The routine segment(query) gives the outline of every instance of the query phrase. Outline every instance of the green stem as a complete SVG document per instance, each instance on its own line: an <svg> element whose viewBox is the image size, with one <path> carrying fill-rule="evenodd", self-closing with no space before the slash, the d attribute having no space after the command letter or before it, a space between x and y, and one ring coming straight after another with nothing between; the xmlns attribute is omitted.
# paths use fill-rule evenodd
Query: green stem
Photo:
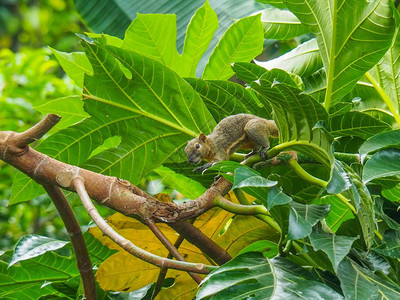
<svg viewBox="0 0 400 300"><path fill-rule="evenodd" d="M302 168L296 160L290 160L289 162L289 166L296 172L299 177L310 183L324 188L325 187L327 186L327 182L311 175Z"/></svg>
<svg viewBox="0 0 400 300"><path fill-rule="evenodd" d="M244 215L257 215L255 214L269 215L268 211L264 206L260 205L243 205L234 203L226 199L221 196L214 198L214 205L219 207L227 211L231 212L235 214Z"/></svg>
<svg viewBox="0 0 400 300"><path fill-rule="evenodd" d="M327 186L328 183L325 181L315 177L311 175L302 168L296 160L290 160L289 162L289 166L295 171L298 176L306 181L323 188ZM346 206L348 206L353 213L356 214L356 210L354 207L346 197L341 194L335 194L335 196L341 200Z"/></svg>
<svg viewBox="0 0 400 300"><path fill-rule="evenodd" d="M256 214L255 217L266 223L274 229L279 233L283 232L282 231L279 225L274 219L267 215L261 214ZM234 189L233 191L235 195L239 202L240 203L243 205L251 205L251 204L246 197L242 190L238 189Z"/></svg>
<svg viewBox="0 0 400 300"><path fill-rule="evenodd" d="M400 116L395 107L394 106L393 102L390 100L388 96L385 92L380 86L378 82L367 72L365 75L368 80L369 80L383 100L392 114L397 124L400 126Z"/></svg>

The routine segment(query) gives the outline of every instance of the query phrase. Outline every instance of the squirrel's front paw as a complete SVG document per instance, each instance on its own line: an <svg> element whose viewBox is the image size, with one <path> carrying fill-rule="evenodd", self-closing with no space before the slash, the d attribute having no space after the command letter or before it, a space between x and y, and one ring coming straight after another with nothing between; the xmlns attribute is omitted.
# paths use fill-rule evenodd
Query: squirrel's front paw
<svg viewBox="0 0 400 300"><path fill-rule="evenodd" d="M262 161L266 161L268 157L267 152L268 148L261 148L260 152L259 153L260 157Z"/></svg>

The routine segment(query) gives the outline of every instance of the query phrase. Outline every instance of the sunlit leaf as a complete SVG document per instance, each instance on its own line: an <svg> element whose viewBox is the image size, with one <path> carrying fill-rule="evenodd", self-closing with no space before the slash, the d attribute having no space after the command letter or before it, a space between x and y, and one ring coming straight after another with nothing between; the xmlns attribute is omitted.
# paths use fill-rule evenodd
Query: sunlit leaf
<svg viewBox="0 0 400 300"><path fill-rule="evenodd" d="M9 264L9 267L15 264L20 261L30 259L41 255L48 251L51 251L59 249L65 246L69 242L65 241L62 241L44 236L34 235L26 235L19 240L15 247L14 253L12 259Z"/></svg>
<svg viewBox="0 0 400 300"><path fill-rule="evenodd" d="M230 78L234 73L231 68L231 64L238 61L247 62L251 61L256 56L261 53L263 46L263 30L259 14L241 19L235 23L229 28L221 39L211 55L209 61L206 66L202 77L205 79L216 79L225 80Z"/></svg>
<svg viewBox="0 0 400 300"><path fill-rule="evenodd" d="M390 46L394 30L394 21L392 9L389 0L373 1L368 2L353 0L340 3L336 1L296 0L287 0L286 5L316 36L320 50L321 57L327 74L327 91L324 103L327 108L340 101L342 97L350 91L365 72L378 62ZM347 49L352 49L350 53Z"/></svg>
<svg viewBox="0 0 400 300"><path fill-rule="evenodd" d="M307 27L302 24L294 14L287 10L281 10L275 7L271 7L262 11L261 20L263 24L264 30L264 37L267 39L276 39L283 40L293 38L299 36L303 34L308 33Z"/></svg>

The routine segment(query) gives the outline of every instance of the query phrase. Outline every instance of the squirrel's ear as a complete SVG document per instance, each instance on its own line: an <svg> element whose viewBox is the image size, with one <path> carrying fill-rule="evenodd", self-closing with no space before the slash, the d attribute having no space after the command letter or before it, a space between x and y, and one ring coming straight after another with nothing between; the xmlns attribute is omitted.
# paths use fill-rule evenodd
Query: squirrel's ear
<svg viewBox="0 0 400 300"><path fill-rule="evenodd" d="M206 134L205 136L204 133L201 133L199 136L199 140L204 143L206 142L207 138Z"/></svg>

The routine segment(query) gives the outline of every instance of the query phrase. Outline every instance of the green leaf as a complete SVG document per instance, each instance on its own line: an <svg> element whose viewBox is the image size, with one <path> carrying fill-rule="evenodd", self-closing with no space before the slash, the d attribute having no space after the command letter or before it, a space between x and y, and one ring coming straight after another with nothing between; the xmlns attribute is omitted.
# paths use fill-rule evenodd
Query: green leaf
<svg viewBox="0 0 400 300"><path fill-rule="evenodd" d="M284 70L287 72L296 74L302 77L309 76L318 70L323 66L316 38L308 41L301 44L292 50L274 59L264 62L260 61L256 61L257 65L269 70L276 68Z"/></svg>
<svg viewBox="0 0 400 300"><path fill-rule="evenodd" d="M322 120L327 120L327 114L324 108L311 97L305 94L300 90L284 83L276 83L275 80L274 72L268 71L261 76L260 80L252 83L251 87L259 93L261 102L267 101L273 108L276 122L280 132L279 138L280 144L274 147L269 151L268 155L275 155L285 149L298 151L320 162L324 165L330 168L333 162L333 156L331 150L332 137L325 131L323 127L316 123Z"/></svg>
<svg viewBox="0 0 400 300"><path fill-rule="evenodd" d="M292 198L284 193L280 189L276 187L272 187L269 191L268 193L268 197L267 206L268 210L272 209L274 206L279 205L283 205L288 203L292 201Z"/></svg>
<svg viewBox="0 0 400 300"><path fill-rule="evenodd" d="M307 236L312 232L312 228L316 223L322 219L328 214L330 207L329 205L307 205L301 204L293 201L289 203L290 207L289 223L288 238L294 240L303 238Z"/></svg>
<svg viewBox="0 0 400 300"><path fill-rule="evenodd" d="M235 169L234 176L234 182L232 188L233 189L245 187L270 187L275 185L278 183L275 181L271 181L263 177L257 172L247 167L240 167Z"/></svg>
<svg viewBox="0 0 400 300"><path fill-rule="evenodd" d="M389 230L384 233L382 243L383 244L373 250L388 257L399 259L400 257L400 232L399 230L393 231L395 230Z"/></svg>
<svg viewBox="0 0 400 300"><path fill-rule="evenodd" d="M264 37L267 39L274 39L285 40L289 39L308 33L307 27L302 24L294 14L287 10L282 10L274 7L270 7L262 11L261 18L262 23L264 28Z"/></svg>
<svg viewBox="0 0 400 300"><path fill-rule="evenodd" d="M378 133L389 130L391 128L388 124L368 115L360 112L352 111L354 112L348 112L344 114L330 118L328 124L329 131L334 137L341 136L358 136L362 138L366 139Z"/></svg>
<svg viewBox="0 0 400 300"><path fill-rule="evenodd" d="M249 84L254 81L258 80L267 70L264 68L255 64L251 63L235 62L237 63L233 63L232 68L236 74L237 77L242 80Z"/></svg>
<svg viewBox="0 0 400 300"><path fill-rule="evenodd" d="M264 39L263 36L263 30L259 14L241 19L235 23L229 28L221 39L211 55L209 61L206 66L202 77L205 79L216 79L225 80L230 78L234 73L230 65L235 62L249 62L262 51Z"/></svg>
<svg viewBox="0 0 400 300"><path fill-rule="evenodd" d="M194 199L202 195L206 190L201 184L183 175L176 173L172 170L164 166L160 166L154 170L154 171L161 176L162 181L166 186L171 187L175 189L181 193L186 197L190 199Z"/></svg>
<svg viewBox="0 0 400 300"><path fill-rule="evenodd" d="M344 196L351 200L352 204L357 210L357 217L362 229L364 241L368 250L371 247L375 234L374 232L376 228L374 204L372 199L370 193L367 188L364 184L359 176L354 170L347 166L345 166L345 169L350 178L352 184L351 188L347 191L343 193Z"/></svg>
<svg viewBox="0 0 400 300"><path fill-rule="evenodd" d="M175 65L174 69L179 70L180 67L183 71L177 72L182 76L195 77L196 68L201 58L206 51L218 26L218 19L216 14L207 1L206 1L203 6L198 9L188 25L185 41L181 58L179 62L179 66Z"/></svg>
<svg viewBox="0 0 400 300"><path fill-rule="evenodd" d="M328 110L331 105L339 102L354 86L361 76L379 61L391 44L395 24L392 9L389 4L391 0L372 1L368 2L355 0L346 1L345 5L341 2L333 1L301 0L288 0L285 5L316 35L327 77L327 91L325 97L324 105ZM352 50L350 54L348 48Z"/></svg>
<svg viewBox="0 0 400 300"><path fill-rule="evenodd" d="M399 57L400 51L400 31L397 25L392 45L376 66L368 71L368 79L373 83L374 87L381 95L382 99L387 105L391 114L395 115L396 121L399 122L400 88L399 90L400 82L400 61ZM398 10L394 10L395 17L398 19L400 18Z"/></svg>
<svg viewBox="0 0 400 300"><path fill-rule="evenodd" d="M65 246L68 242L66 241L62 241L55 239L43 236L35 235L26 235L21 238L16 244L13 256L9 264L9 267L15 264L20 261L30 259L41 255L48 251L51 251L59 249Z"/></svg>
<svg viewBox="0 0 400 300"><path fill-rule="evenodd" d="M52 100L50 100L40 105L35 106L34 109L40 112L44 115L51 113L60 115L62 117L59 123L55 124L55 128L62 129L77 123L85 118L90 116L84 111L83 106L83 102L80 96L68 96L66 97L59 98Z"/></svg>
<svg viewBox="0 0 400 300"><path fill-rule="evenodd" d="M350 183L349 178L345 170L344 169L343 165L339 160L335 159L331 170L330 179L326 187L327 192L331 194L338 194L345 190L349 188L351 184Z"/></svg>
<svg viewBox="0 0 400 300"><path fill-rule="evenodd" d="M398 299L400 296L400 289L397 285L393 284L387 280L385 280L366 269L361 267L353 261L346 259L340 263L338 270L338 274L341 284L342 289L347 299L381 299L379 298L388 299Z"/></svg>
<svg viewBox="0 0 400 300"><path fill-rule="evenodd" d="M25 202L34 198L38 196L46 193L45 189L40 185L34 181L24 173L18 171L15 176L11 188L11 197L8 205L13 205L21 202Z"/></svg>
<svg viewBox="0 0 400 300"><path fill-rule="evenodd" d="M57 298L58 292L50 286L42 284L47 280L51 279L52 282L65 282L79 275L75 260L71 258L58 255L53 252L46 252L43 255L19 262L19 265L14 265L8 268L7 263L0 261L0 298L5 299L38 299L42 296L48 295L52 295Z"/></svg>
<svg viewBox="0 0 400 300"><path fill-rule="evenodd" d="M203 174L199 172L195 172L193 171L194 167L194 165L187 162L182 162L180 163L172 163L162 164L165 166L171 169L177 173L181 174L198 182L204 187L209 189L210 185L214 182L215 175L216 176L219 174L215 171L208 170Z"/></svg>
<svg viewBox="0 0 400 300"><path fill-rule="evenodd" d="M110 0L105 6L103 0L74 0L75 8L81 16L85 22L84 23L96 33L105 33L122 38L124 33L133 20L137 17L137 13L144 14L154 13L173 14L177 14L177 40L176 42L178 50L181 51L184 45L187 27L196 11L204 4L205 0L194 0L189 2L186 0L177 0L165 2L157 0L135 1L128 2L119 0ZM209 2L219 17L219 27L216 31L210 46L207 51L200 64L204 67L207 60L218 41L233 22L238 19L248 16L266 7L265 6L252 0L210 0ZM207 19L210 25L213 23L211 16Z"/></svg>
<svg viewBox="0 0 400 300"><path fill-rule="evenodd" d="M253 252L249 252L238 256L208 275L203 281L201 287L196 296L196 299L206 299L212 295L212 299L244 299L251 296L254 299L298 299L300 295L305 299L343 299L343 297L329 287L313 279L308 272L288 260L280 258L269 260L263 257L261 253Z"/></svg>
<svg viewBox="0 0 400 300"><path fill-rule="evenodd" d="M370 159L366 163L363 169L363 182L367 183L372 180L378 178L386 177L394 175L400 175L400 150L396 149L384 149L372 155Z"/></svg>
<svg viewBox="0 0 400 300"><path fill-rule="evenodd" d="M382 149L390 147L395 147L400 145L400 130L393 130L395 131L390 131L377 134L372 137L363 143L360 148L359 151L361 158L362 162L364 160L366 155L372 152Z"/></svg>
<svg viewBox="0 0 400 300"><path fill-rule="evenodd" d="M69 53L58 51L50 47L53 53L56 57L63 69L70 78L81 88L83 87L83 81L85 73L89 74L93 74L93 69L86 56L83 52L75 52Z"/></svg>
<svg viewBox="0 0 400 300"><path fill-rule="evenodd" d="M85 101L85 110L91 117L50 137L39 146L37 150L59 160L104 174L120 177L137 184L144 175L165 162L176 162L185 160L183 148L189 139L197 136L201 132L208 134L215 126L215 122L199 96L188 83L162 64L133 52L109 46L104 46L94 41L83 41L82 44L94 69L94 75L85 77L84 97ZM108 138L119 135L121 139L119 146L102 152L88 160L90 154ZM20 182L19 187L30 186L30 181ZM158 80L153 80L156 73ZM132 76L126 77L128 71ZM116 67L118 64L124 68ZM24 189L18 192L24 193Z"/></svg>
<svg viewBox="0 0 400 300"><path fill-rule="evenodd" d="M251 244L240 251L238 255L249 252L259 252L263 253L264 257L271 258L275 257L279 252L278 249L278 245L275 243L268 240L260 240Z"/></svg>
<svg viewBox="0 0 400 300"><path fill-rule="evenodd" d="M216 80L205 80L193 78L187 78L186 81L190 83L197 93L199 93L208 109L217 122L228 116L240 113L249 113L257 115L264 118L271 118L271 114L260 109L260 107L255 98L249 91L239 84L228 81Z"/></svg>
<svg viewBox="0 0 400 300"><path fill-rule="evenodd" d="M172 68L178 58L178 53L176 49L176 15L160 14L145 14L147 15L138 14L137 16L126 31L122 46L123 49L131 50L146 56L164 64L166 66Z"/></svg>
<svg viewBox="0 0 400 300"><path fill-rule="evenodd" d="M344 221L354 218L353 214L349 207L343 203L340 199L335 196L330 195L320 198L313 202L313 204L330 204L330 209L328 214L325 218L326 223L332 231L332 232L336 232Z"/></svg>
<svg viewBox="0 0 400 300"><path fill-rule="evenodd" d="M328 257L331 262L334 269L337 272L339 264L349 252L354 241L360 237L351 237L334 235L315 233L310 234L310 240L313 247L315 251L321 250L326 253Z"/></svg>

